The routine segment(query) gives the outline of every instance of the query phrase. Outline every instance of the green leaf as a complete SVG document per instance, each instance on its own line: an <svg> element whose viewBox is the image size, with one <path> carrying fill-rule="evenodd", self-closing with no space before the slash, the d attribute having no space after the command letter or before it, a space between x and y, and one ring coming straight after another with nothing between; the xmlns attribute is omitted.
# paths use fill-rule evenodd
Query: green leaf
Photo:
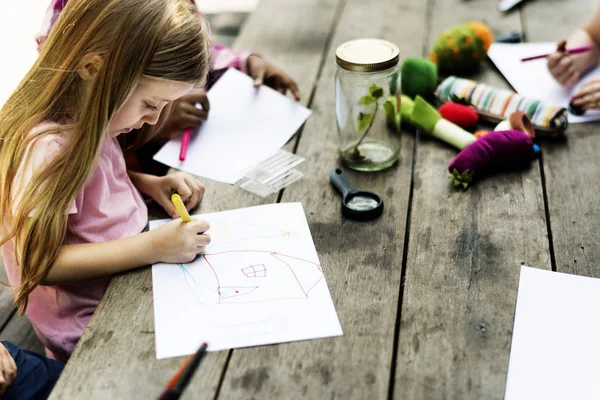
<svg viewBox="0 0 600 400"><path fill-rule="evenodd" d="M461 187L465 191L473 179L473 172L469 170L465 170L462 174L458 172L455 167L452 172L448 176L448 178L453 180L453 185L456 187Z"/></svg>
<svg viewBox="0 0 600 400"><path fill-rule="evenodd" d="M384 93L383 89L380 87L376 85L372 85L369 89L369 91L370 95L376 99L378 99L382 97Z"/></svg>
<svg viewBox="0 0 600 400"><path fill-rule="evenodd" d="M373 114L366 114L361 112L358 116L357 123L358 121L357 128L359 132L360 132L367 128L371 122L373 118Z"/></svg>
<svg viewBox="0 0 600 400"><path fill-rule="evenodd" d="M367 105L372 104L377 102L377 99L369 95L365 95L358 100L358 104L361 105Z"/></svg>

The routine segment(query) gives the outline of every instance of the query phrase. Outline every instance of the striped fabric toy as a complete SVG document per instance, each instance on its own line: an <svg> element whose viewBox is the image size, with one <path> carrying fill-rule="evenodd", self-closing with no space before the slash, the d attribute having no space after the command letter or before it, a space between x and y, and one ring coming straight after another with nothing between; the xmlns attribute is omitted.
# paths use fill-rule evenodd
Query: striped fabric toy
<svg viewBox="0 0 600 400"><path fill-rule="evenodd" d="M475 108L480 116L494 122L498 122L507 118L515 111L524 111L530 118L536 131L554 136L563 132L568 126L568 114L566 108L546 103L522 96L512 91L494 88L487 85L470 80L449 76L437 88L435 93L437 100L443 103L451 101L471 105Z"/></svg>

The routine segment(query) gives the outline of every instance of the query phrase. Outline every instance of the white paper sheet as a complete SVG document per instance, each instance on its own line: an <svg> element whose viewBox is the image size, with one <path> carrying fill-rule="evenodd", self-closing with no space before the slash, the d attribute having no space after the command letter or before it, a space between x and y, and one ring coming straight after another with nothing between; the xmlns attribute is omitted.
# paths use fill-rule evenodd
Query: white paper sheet
<svg viewBox="0 0 600 400"><path fill-rule="evenodd" d="M208 14L228 12L241 12L248 13L254 11L258 5L259 0L195 0L198 7L204 14Z"/></svg>
<svg viewBox="0 0 600 400"><path fill-rule="evenodd" d="M506 400L529 400L534 399L555 400L600 399L600 320L597 315L600 304L600 279L584 277L531 268L522 266L521 270L505 397Z"/></svg>
<svg viewBox="0 0 600 400"><path fill-rule="evenodd" d="M251 168L257 165L273 154L286 143L312 112L295 101L264 85L257 89L253 87L253 80L245 74L234 69L229 69L217 82L207 94L210 102L209 118L201 125L199 131L192 133L185 162L179 160L181 137L169 142L155 155L154 159L171 167L183 170L190 173L226 183L234 184Z"/></svg>
<svg viewBox="0 0 600 400"><path fill-rule="evenodd" d="M563 87L554 80L548 70L546 58L521 63L521 58L554 52L558 44L550 42L542 42L540 43L529 43L515 44L493 43L488 52L489 57L515 90L522 95L567 108L572 95L576 93L586 80L593 77L600 77L600 66L594 69L581 79L577 85L570 89ZM600 111L594 110L589 110L582 116L575 116L569 112L568 119L569 123L576 123L600 120Z"/></svg>
<svg viewBox="0 0 600 400"><path fill-rule="evenodd" d="M201 257L189 264L156 264L152 267L156 344L157 359L193 354L202 342L207 342L211 351L342 335L342 330L317 255L301 203L280 203L202 215L211 225L209 232L213 240ZM153 229L166 221L152 221L149 226Z"/></svg>

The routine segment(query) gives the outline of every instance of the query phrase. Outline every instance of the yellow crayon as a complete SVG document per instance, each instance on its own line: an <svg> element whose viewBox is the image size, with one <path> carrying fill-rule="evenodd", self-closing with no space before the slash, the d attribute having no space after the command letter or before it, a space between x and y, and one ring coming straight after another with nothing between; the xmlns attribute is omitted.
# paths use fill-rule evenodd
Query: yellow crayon
<svg viewBox="0 0 600 400"><path fill-rule="evenodd" d="M178 193L173 193L171 197L171 199L175 207L183 222L188 222L192 221L192 220L181 198Z"/></svg>

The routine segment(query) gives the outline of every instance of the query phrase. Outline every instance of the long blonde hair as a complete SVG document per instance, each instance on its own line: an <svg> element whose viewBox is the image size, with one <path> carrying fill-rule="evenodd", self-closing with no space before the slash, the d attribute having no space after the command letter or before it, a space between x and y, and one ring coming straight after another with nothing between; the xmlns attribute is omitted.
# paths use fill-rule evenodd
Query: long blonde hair
<svg viewBox="0 0 600 400"><path fill-rule="evenodd" d="M202 82L207 76L209 65L209 46L205 26L194 5L188 0L70 0L58 19L36 62L0 111L0 223L4 227L0 245L14 238L16 260L20 270L20 285L15 291L15 302L21 315L25 312L29 295L44 279L57 257L66 237L69 206L83 187L93 167L111 118L122 105L143 77L154 77L183 82ZM63 121L61 128L52 128L53 132L68 134L64 152L52 163L37 171L19 195L19 204L14 203L13 182L32 142L48 131L31 134L33 128L44 121ZM79 65L85 54L99 54L103 62L91 81L83 81L78 72ZM152 135L149 126L144 134Z"/></svg>

